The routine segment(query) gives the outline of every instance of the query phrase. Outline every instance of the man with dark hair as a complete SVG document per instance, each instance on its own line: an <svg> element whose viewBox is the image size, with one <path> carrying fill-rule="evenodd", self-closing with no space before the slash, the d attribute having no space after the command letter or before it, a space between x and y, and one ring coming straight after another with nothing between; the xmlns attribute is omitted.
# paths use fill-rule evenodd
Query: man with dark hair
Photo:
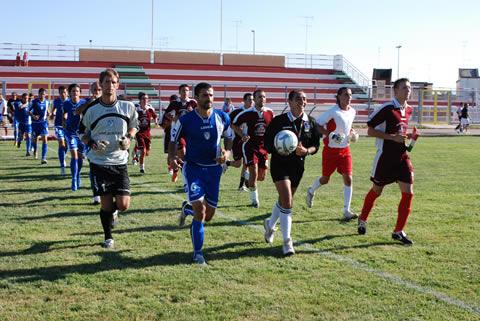
<svg viewBox="0 0 480 321"><path fill-rule="evenodd" d="M311 117L307 116L304 111L307 101L305 93L301 90L293 90L289 93L288 102L291 111L275 117L267 128L265 135L264 142L266 150L272 154L271 169L271 176L278 193L278 200L274 206L270 217L264 221L264 225L265 231L264 236L266 243L272 243L276 225L279 219L283 237L283 245L282 249L285 256L292 255L295 253L291 236L293 197L298 187L303 176L305 159L309 155L315 154L318 150L320 142L320 136L315 127L315 120ZM288 130L294 133L298 138L298 145L295 151L288 155L280 155L274 147L274 140L276 135L283 130Z"/></svg>
<svg viewBox="0 0 480 321"><path fill-rule="evenodd" d="M58 87L58 92L59 96L53 101L53 107L50 118L54 119L55 136L56 136L58 143L58 157L60 165L60 169L61 175L65 175L65 166L66 168L65 158L67 151L67 147L65 139L65 131L63 127L63 106L68 97L68 94L66 89L63 85Z"/></svg>
<svg viewBox="0 0 480 321"><path fill-rule="evenodd" d="M151 142L151 125L152 121L156 123L157 116L153 107L149 103L149 96L143 92L138 93L139 105L135 107L138 115L139 130L136 134L136 144L134 150L134 159L139 160L140 169L140 173L145 174L145 157L149 155Z"/></svg>
<svg viewBox="0 0 480 321"><path fill-rule="evenodd" d="M14 103L18 101L17 94L16 92L12 92L11 95L10 99L8 99L7 104L7 117L9 121L12 125L14 133L14 145L17 145L17 135L19 124L18 120L15 120L14 113L15 108L14 107Z"/></svg>
<svg viewBox="0 0 480 321"><path fill-rule="evenodd" d="M90 161L90 170L93 177L95 191L101 196L100 218L104 232L105 241L101 244L105 248L114 248L114 241L112 235L112 227L116 210L123 211L127 210L130 204L130 187L127 167L129 146L136 133L138 124L137 114L133 102L117 100L117 91L119 87L119 74L113 69L107 69L100 73L99 81L102 89L102 96L86 111L82 121L85 127L85 134L82 139L90 148L87 155Z"/></svg>
<svg viewBox="0 0 480 321"><path fill-rule="evenodd" d="M192 207L187 210L184 206L182 210L184 215L188 214L193 215L190 235L192 239L193 247L193 262L202 265L206 264L203 254L204 228L204 222L212 219L218 203L220 180L222 173L222 166L229 157L233 135L230 129L230 119L225 112L213 109L214 92L212 86L207 83L199 83L195 88L195 97L198 102L198 107L191 112L182 115L172 128L172 138L169 148L168 159L173 168L177 170L183 165L183 174L185 179L187 198ZM178 143L182 136L187 143L184 161L177 155ZM225 148L221 148L221 135L225 138Z"/></svg>
<svg viewBox="0 0 480 321"><path fill-rule="evenodd" d="M164 118L167 118L166 122L171 122L173 127L176 123L179 118L188 112L192 111L197 105L197 102L193 99L189 99L190 87L186 84L181 84L179 87L179 98L175 101L171 102L167 108L164 113ZM179 157L183 158L185 154L185 142L183 138L178 141L179 145L177 151ZM173 169L172 178L172 182L177 182L178 170ZM169 133L165 135L166 137L170 135ZM164 130L168 130L166 126ZM162 119L162 124L164 121Z"/></svg>
<svg viewBox="0 0 480 321"><path fill-rule="evenodd" d="M365 198L361 214L358 220L358 234L365 234L367 230L366 226L368 217L374 205L375 201L381 194L385 186L392 183L397 182L401 192L401 199L398 208L398 213L396 225L392 234L393 239L400 242L405 245L414 244L403 231L410 213L413 194L413 186L414 178L413 167L410 160L405 143L406 139L411 137L411 134L407 134L409 119L412 113L413 109L407 102L411 92L411 88L410 81L406 78L402 78L395 81L394 86L394 97L392 101L386 103L373 113L367 123L368 127L368 135L376 138L377 153L374 159L371 175L372 187Z"/></svg>
<svg viewBox="0 0 480 321"><path fill-rule="evenodd" d="M38 156L37 147L38 138L40 138L42 141L41 164L47 164L47 155L48 147L47 143L48 139L48 121L50 101L46 99L47 92L44 88L40 88L38 92L39 93L39 97L33 100L30 107L30 114L32 118L32 141L35 160Z"/></svg>
<svg viewBox="0 0 480 321"><path fill-rule="evenodd" d="M25 138L26 146L26 156L30 156L31 146L31 135L32 133L31 118L29 110L31 101L30 97L27 93L23 93L21 99L22 100L16 100L13 104L14 109L13 113L16 124L17 131L16 138L16 144L19 149L22 139Z"/></svg>
<svg viewBox="0 0 480 321"><path fill-rule="evenodd" d="M251 108L243 111L234 118L232 123L232 127L236 133L242 137L243 147L242 145L244 159L249 171L249 179L248 184L250 191L251 206L259 208L259 202L257 186L257 181L263 181L268 167L268 153L264 147L264 135L267 127L274 117L274 113L271 109L266 107L266 95L265 91L261 89L256 89L253 94L253 98L255 103L255 108ZM246 130L241 129L246 127Z"/></svg>

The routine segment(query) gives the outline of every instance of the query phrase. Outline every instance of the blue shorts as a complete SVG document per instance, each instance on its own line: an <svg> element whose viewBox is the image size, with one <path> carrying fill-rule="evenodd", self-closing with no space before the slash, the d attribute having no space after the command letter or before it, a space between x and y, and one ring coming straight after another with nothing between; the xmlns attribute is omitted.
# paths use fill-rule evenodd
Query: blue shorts
<svg viewBox="0 0 480 321"><path fill-rule="evenodd" d="M59 140L65 140L66 135L63 126L55 126L55 135L58 141Z"/></svg>
<svg viewBox="0 0 480 321"><path fill-rule="evenodd" d="M66 132L67 143L69 151L70 150L78 150L78 153L80 153L84 154L86 150L85 145L81 140L77 134Z"/></svg>
<svg viewBox="0 0 480 321"><path fill-rule="evenodd" d="M17 123L17 138L21 138L25 133L27 134L31 134L32 132L32 128L31 124L25 123Z"/></svg>
<svg viewBox="0 0 480 321"><path fill-rule="evenodd" d="M45 122L36 122L32 123L32 133L35 137L44 136L48 136L48 124L45 120Z"/></svg>
<svg viewBox="0 0 480 321"><path fill-rule="evenodd" d="M185 180L185 187L188 201L191 203L195 201L205 199L208 205L216 209L218 203L220 183L220 179L222 174L222 169L220 165L212 166L202 166L191 164L186 162L183 167L183 173Z"/></svg>

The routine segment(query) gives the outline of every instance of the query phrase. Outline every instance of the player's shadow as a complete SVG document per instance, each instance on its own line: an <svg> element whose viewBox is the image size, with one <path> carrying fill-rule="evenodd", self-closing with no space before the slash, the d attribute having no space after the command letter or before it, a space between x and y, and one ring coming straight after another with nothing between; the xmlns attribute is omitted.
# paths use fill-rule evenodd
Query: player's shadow
<svg viewBox="0 0 480 321"><path fill-rule="evenodd" d="M116 227L113 230L113 234L117 234L138 233L151 233L161 231L174 232L182 230L176 225L162 225L160 226L148 226L123 229ZM90 232L72 233L71 236L88 236L103 235L103 231L99 230L94 232Z"/></svg>
<svg viewBox="0 0 480 321"><path fill-rule="evenodd" d="M206 225L211 226L238 226L253 225L252 223L256 222L260 222L263 224L264 219L268 218L270 215L270 213L266 213L261 215L253 216L248 218L235 220L221 221L213 221L206 223Z"/></svg>
<svg viewBox="0 0 480 321"><path fill-rule="evenodd" d="M60 197L56 196L45 197L37 199L29 200L24 202L14 203L15 206L16 205L27 205L34 204L36 205L47 202L53 202L56 204L55 200L56 201L61 201L66 200L71 201L74 199L84 199L87 197L84 195L77 195L73 196L69 195L70 196L64 196ZM13 204L11 203L0 203L0 206L12 206ZM48 192L48 189L42 189L41 193ZM84 204L78 204L79 205L84 207L86 205ZM77 204L70 204L69 205L69 206L73 206ZM23 193L25 193L25 190L23 190ZM54 191L58 192L58 189ZM4 192L6 191L1 191Z"/></svg>
<svg viewBox="0 0 480 321"><path fill-rule="evenodd" d="M227 243L223 245L215 247L208 247L204 249L205 254L205 258L210 262L226 260L233 260L238 259L244 257L274 257L279 258L283 257L282 252L280 247L276 246L270 246L258 248L252 246L256 242L237 242L235 243ZM246 247L240 250L235 248L239 247Z"/></svg>
<svg viewBox="0 0 480 321"><path fill-rule="evenodd" d="M38 175L18 175L14 177L0 177L0 180L10 181L21 182L42 181L49 180L47 181L58 180L62 180L65 178L64 176L48 174L44 175L40 175L36 174Z"/></svg>
<svg viewBox="0 0 480 321"><path fill-rule="evenodd" d="M305 249L306 252L333 252L351 249L358 249L374 247L380 246L391 245L397 245L393 242L370 242L372 243L367 243L352 245L343 245L335 246L328 248L315 248ZM337 238L342 238L347 237L349 238L354 237L358 237L358 234L354 233L350 233L352 234L347 234L327 235L318 238L299 241L297 245L301 247L302 244L308 244L313 245L327 241Z"/></svg>
<svg viewBox="0 0 480 321"><path fill-rule="evenodd" d="M57 250L71 249L85 247L91 247L97 244L92 243L88 244L68 245L61 245L66 243L70 243L73 241L50 241L48 242L39 242L34 244L30 247L26 249L18 251L0 252L0 257L9 257L21 255L30 255L41 254Z"/></svg>
<svg viewBox="0 0 480 321"><path fill-rule="evenodd" d="M73 217L92 216L98 216L100 212L96 211L89 211L87 212L66 212L52 213L44 215L38 216L27 216L19 217L18 220L32 221L39 220L54 218L69 218ZM84 207L84 205L81 206Z"/></svg>
<svg viewBox="0 0 480 321"><path fill-rule="evenodd" d="M338 238L344 238L358 236L358 234L354 233L350 233L352 234L338 234L326 235L318 238L303 240L300 242L297 243L304 244L309 244L313 245L314 244L323 242Z"/></svg>
<svg viewBox="0 0 480 321"><path fill-rule="evenodd" d="M89 275L104 272L121 270L126 269L135 269L140 270L151 267L160 266L168 266L184 264L191 264L191 253L175 252L171 252L138 259L124 256L123 253L129 251L104 251L95 253L102 259L98 262L73 265L60 265L44 267L39 267L22 269L4 270L0 270L0 279L5 280L12 279L12 282L21 283L27 283L40 280L49 281L55 281L63 279L72 274Z"/></svg>

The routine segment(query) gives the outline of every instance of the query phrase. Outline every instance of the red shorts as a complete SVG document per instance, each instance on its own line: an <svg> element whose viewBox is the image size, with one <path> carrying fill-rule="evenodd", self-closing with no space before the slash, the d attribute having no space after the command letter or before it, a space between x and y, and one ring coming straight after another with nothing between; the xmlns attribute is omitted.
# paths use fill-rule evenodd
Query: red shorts
<svg viewBox="0 0 480 321"><path fill-rule="evenodd" d="M325 145L322 152L322 176L331 176L336 169L338 173L352 175L352 159L350 149L349 147L341 148L331 148Z"/></svg>
<svg viewBox="0 0 480 321"><path fill-rule="evenodd" d="M242 148L243 152L244 161L247 166L252 166L250 165L258 164L259 169L260 168L267 169L268 167L268 152L262 147L257 146L253 147L250 146L250 144L243 144Z"/></svg>
<svg viewBox="0 0 480 321"><path fill-rule="evenodd" d="M151 140L151 134L149 133L144 133L140 132L136 134L136 145L137 149L149 151L150 150Z"/></svg>
<svg viewBox="0 0 480 321"><path fill-rule="evenodd" d="M378 153L374 160L372 171L371 181L377 185L382 186L399 181L406 183L413 184L413 167L409 158L408 154L404 153L401 157L390 157L384 153Z"/></svg>

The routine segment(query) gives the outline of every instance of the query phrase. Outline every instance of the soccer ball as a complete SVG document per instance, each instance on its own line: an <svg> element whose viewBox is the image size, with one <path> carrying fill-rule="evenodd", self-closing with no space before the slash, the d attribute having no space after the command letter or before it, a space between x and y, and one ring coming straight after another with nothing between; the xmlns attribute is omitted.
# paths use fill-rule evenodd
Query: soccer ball
<svg viewBox="0 0 480 321"><path fill-rule="evenodd" d="M274 145L276 150L280 155L285 156L286 156L292 153L296 148L298 144L298 139L297 137L292 131L288 130L283 130L279 132L275 135L274 141Z"/></svg>

